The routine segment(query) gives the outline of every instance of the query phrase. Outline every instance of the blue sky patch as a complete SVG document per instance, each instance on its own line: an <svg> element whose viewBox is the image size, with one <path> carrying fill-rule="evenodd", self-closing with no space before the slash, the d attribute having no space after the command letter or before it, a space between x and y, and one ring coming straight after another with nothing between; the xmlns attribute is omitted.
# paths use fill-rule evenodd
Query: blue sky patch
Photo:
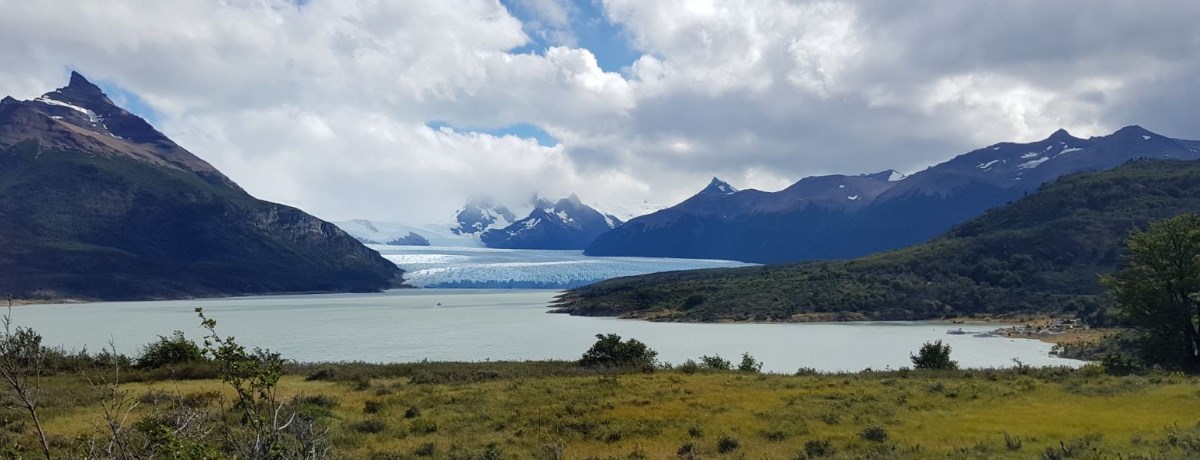
<svg viewBox="0 0 1200 460"><path fill-rule="evenodd" d="M94 82L116 105L146 120L153 125L161 119L161 115L156 111L138 95L121 87L110 81L104 80Z"/></svg>
<svg viewBox="0 0 1200 460"><path fill-rule="evenodd" d="M449 128L457 132L481 133L488 134L499 137L509 135L527 139L533 139L540 145L546 147L552 147L559 144L559 140L542 129L533 124L525 123L519 123L507 126L494 128L460 127L441 121L430 121L425 124L432 129L439 130L442 128Z"/></svg>
<svg viewBox="0 0 1200 460"><path fill-rule="evenodd" d="M565 29L538 29L539 23L545 27L552 27L537 17L536 12L524 7L516 0L500 0L511 14L523 22L526 35L532 39L530 43L509 51L518 54L541 54L549 47L563 44L553 42L555 34L546 32L565 32L575 37L577 47L589 49L596 58L599 66L602 70L610 72L620 72L634 63L642 54L632 48L624 27L609 21L597 1L586 1L572 2L569 14L569 23Z"/></svg>

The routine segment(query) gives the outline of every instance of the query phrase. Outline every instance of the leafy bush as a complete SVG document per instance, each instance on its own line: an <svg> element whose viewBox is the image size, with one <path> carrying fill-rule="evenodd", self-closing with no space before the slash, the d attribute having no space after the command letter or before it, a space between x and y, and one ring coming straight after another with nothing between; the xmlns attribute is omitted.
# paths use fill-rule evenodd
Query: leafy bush
<svg viewBox="0 0 1200 460"><path fill-rule="evenodd" d="M175 331L170 337L160 336L158 340L143 347L142 352L135 365L139 369L154 369L172 365L204 361L205 359L203 351L197 344L186 338L182 331Z"/></svg>
<svg viewBox="0 0 1200 460"><path fill-rule="evenodd" d="M723 359L719 355L709 356L705 355L700 358L700 362L701 366L712 370L732 370L732 363L728 360Z"/></svg>
<svg viewBox="0 0 1200 460"><path fill-rule="evenodd" d="M957 369L957 362L950 359L951 348L948 344L944 344L941 340L924 343L916 355L909 355L916 369L939 370L950 370Z"/></svg>
<svg viewBox="0 0 1200 460"><path fill-rule="evenodd" d="M597 334L597 342L580 358L579 365L586 367L633 368L645 370L650 370L654 369L657 352L651 349L645 344L635 339L629 339L623 342L620 336L615 334Z"/></svg>

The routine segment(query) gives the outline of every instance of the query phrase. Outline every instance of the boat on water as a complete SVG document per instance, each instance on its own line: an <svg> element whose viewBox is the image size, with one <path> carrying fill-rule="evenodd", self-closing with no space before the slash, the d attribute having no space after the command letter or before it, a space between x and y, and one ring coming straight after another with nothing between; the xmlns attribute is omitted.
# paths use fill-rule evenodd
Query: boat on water
<svg viewBox="0 0 1200 460"><path fill-rule="evenodd" d="M961 328L953 328L955 329L951 329L947 330L947 334L954 335L964 335L967 333Z"/></svg>

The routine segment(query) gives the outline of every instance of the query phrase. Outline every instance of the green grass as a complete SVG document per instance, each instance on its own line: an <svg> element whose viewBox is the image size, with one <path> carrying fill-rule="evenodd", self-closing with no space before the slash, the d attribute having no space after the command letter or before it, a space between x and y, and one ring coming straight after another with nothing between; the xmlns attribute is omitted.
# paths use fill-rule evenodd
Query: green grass
<svg viewBox="0 0 1200 460"><path fill-rule="evenodd" d="M565 363L437 363L385 366L358 364L299 366L280 383L283 398L300 397L323 416L337 458L423 458L431 449L435 458L549 458L560 452L564 458L672 458L689 442L701 458L797 458L807 444L828 442L840 458L1032 458L1065 453L1080 458L1150 457L1177 458L1200 454L1200 433L1195 426L1200 413L1200 378L1173 374L1120 377L1106 376L1092 368L1078 371L1063 370L918 372L914 371L789 376L726 372L596 373ZM60 448L94 431L99 415L96 397L77 374L60 374L47 380L45 423ZM199 395L215 391L229 398L230 392L217 380L158 380L125 384L135 396L156 393ZM21 428L16 412L0 412L0 419L9 420L0 440L33 447L28 425ZM883 443L863 438L867 427L881 427L888 437ZM142 404L131 419L149 413L151 404ZM718 452L722 440L727 453Z"/></svg>

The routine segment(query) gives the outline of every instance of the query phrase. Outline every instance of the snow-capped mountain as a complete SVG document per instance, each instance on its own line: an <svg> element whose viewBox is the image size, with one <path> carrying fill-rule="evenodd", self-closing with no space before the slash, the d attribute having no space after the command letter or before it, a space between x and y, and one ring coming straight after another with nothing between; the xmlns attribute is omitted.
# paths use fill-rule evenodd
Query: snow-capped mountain
<svg viewBox="0 0 1200 460"><path fill-rule="evenodd" d="M552 204L546 200L540 198L528 216L504 228L485 231L480 238L485 245L492 248L519 249L582 249L588 246L597 236L621 225L621 220L612 215L603 213L581 202L577 196L573 194Z"/></svg>
<svg viewBox="0 0 1200 460"><path fill-rule="evenodd" d="M948 230L952 226L1037 189L1043 183L1077 171L1108 169L1134 158L1200 159L1199 143L1168 138L1134 125L1105 136L1080 139L1061 129L1044 140L1030 143L1000 143L970 152L907 177L892 170L857 176L822 176L805 178L778 193L749 190L729 192L729 185L715 179L703 191L673 207L635 219L600 237L586 249L585 254L729 259L756 262L776 262L854 257L918 243Z"/></svg>
<svg viewBox="0 0 1200 460"><path fill-rule="evenodd" d="M454 217L456 224L452 229L455 234L466 235L478 235L490 229L507 227L517 220L516 215L506 206L496 203L494 199L488 196L472 197L462 209L455 212Z"/></svg>

